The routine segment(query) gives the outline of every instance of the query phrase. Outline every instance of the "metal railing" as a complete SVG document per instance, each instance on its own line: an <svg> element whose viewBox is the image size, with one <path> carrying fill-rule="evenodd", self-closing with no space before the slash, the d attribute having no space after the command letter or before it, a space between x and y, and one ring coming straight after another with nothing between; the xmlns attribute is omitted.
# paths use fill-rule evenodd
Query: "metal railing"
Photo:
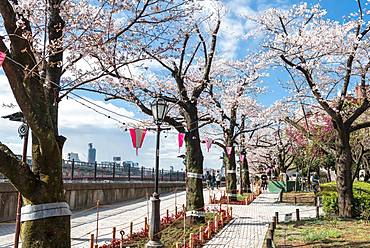
<svg viewBox="0 0 370 248"><path fill-rule="evenodd" d="M71 160L63 160L62 167L63 179L66 180L101 180L124 181L154 181L155 175L155 168L150 168L140 167L123 164L115 163L114 162L101 164L97 163L92 163L82 162ZM159 174L159 181L185 181L185 173L182 171L178 171L160 169ZM7 180L1 173L0 175L0 180Z"/></svg>
<svg viewBox="0 0 370 248"><path fill-rule="evenodd" d="M106 180L129 181L133 180L138 181L149 181L154 180L155 176L155 172L154 168L136 167L129 165L122 165L118 163L100 164L95 162L95 163L78 162L73 160L63 160L63 179L68 180ZM160 169L159 173L159 177L160 181L185 181L185 173L178 171Z"/></svg>

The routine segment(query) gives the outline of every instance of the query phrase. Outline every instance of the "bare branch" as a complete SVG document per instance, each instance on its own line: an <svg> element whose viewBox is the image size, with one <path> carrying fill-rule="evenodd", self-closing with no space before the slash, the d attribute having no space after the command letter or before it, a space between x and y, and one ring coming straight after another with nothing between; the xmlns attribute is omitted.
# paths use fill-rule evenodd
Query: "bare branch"
<svg viewBox="0 0 370 248"><path fill-rule="evenodd" d="M17 158L8 147L1 143L0 144L0 172L6 176L18 190L22 192L25 197L30 198L35 193L37 186L40 182L30 169L28 165L21 162Z"/></svg>

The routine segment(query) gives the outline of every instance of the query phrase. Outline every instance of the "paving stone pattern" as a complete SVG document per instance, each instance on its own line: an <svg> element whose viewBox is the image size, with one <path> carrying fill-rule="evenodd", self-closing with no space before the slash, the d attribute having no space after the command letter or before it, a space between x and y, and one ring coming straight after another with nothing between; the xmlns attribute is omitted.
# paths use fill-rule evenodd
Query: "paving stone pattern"
<svg viewBox="0 0 370 248"><path fill-rule="evenodd" d="M275 214L275 212L279 212L279 221L285 221L285 214L292 214L292 220L295 220L296 208L300 209L300 218L316 217L316 208L313 206L299 206L277 203L279 195L271 193L263 193L248 206L242 205L233 205L233 214L234 220L225 227L212 239L203 247L210 248L218 247L233 248L258 248L262 247L265 235L268 229L268 225L272 220L272 218Z"/></svg>

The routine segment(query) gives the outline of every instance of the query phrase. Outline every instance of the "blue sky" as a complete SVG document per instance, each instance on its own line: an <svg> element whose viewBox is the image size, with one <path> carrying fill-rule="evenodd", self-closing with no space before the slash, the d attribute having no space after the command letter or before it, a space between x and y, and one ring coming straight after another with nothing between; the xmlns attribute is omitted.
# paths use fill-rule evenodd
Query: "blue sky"
<svg viewBox="0 0 370 248"><path fill-rule="evenodd" d="M87 144L91 142L97 148L97 161L109 161L114 156L122 156L124 160L138 161L143 166L151 167L154 163L154 133L149 133L146 138L137 158L128 133L119 127L118 123L78 104L70 99L64 99L61 104L61 115L60 132L68 138L65 145L64 154L71 152L77 152L82 160L87 160ZM257 13L268 7L277 7L286 8L294 4L298 4L300 1L279 0L275 1L259 0L229 0L223 2L229 7L231 12L226 16L225 25L219 44L221 51L230 56L240 58L246 49L253 49L255 44L235 39L239 35L248 29L244 19L238 16L243 13ZM178 152L175 130L170 133L162 135L161 156L161 167L167 169L171 165L178 169L183 168L181 160L176 157L185 151ZM323 0L321 1L309 1L308 4L320 3L328 12L328 17L341 22L346 15L357 8L356 0ZM140 120L148 118L135 107L121 101L104 102L102 96L75 91L75 93L86 97L105 107ZM267 93L258 98L259 102L267 107L275 101L284 97L286 93L278 82L287 78L279 72L274 72L266 81ZM21 153L21 142L17 134L17 124L0 119L0 141L8 145L16 153ZM15 103L5 77L0 69L0 115L8 114L17 110L1 107L2 103ZM208 154L204 148L205 162L204 166L216 168L221 167L220 150L213 147ZM116 118L125 121L121 116Z"/></svg>

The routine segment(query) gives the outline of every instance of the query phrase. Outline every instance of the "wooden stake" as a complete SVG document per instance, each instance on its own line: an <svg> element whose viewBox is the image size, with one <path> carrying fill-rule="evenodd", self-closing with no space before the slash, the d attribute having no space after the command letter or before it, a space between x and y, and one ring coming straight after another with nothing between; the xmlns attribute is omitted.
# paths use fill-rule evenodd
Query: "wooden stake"
<svg viewBox="0 0 370 248"><path fill-rule="evenodd" d="M99 200L97 200L96 211L96 238L95 236L96 240L95 242L96 244L98 243L98 239L99 223L99 208L100 204Z"/></svg>
<svg viewBox="0 0 370 248"><path fill-rule="evenodd" d="M300 218L299 209L296 209L296 220L299 221L300 221Z"/></svg>
<svg viewBox="0 0 370 248"><path fill-rule="evenodd" d="M175 206L175 216L177 216L178 210L177 211L177 206Z"/></svg>
<svg viewBox="0 0 370 248"><path fill-rule="evenodd" d="M169 218L169 210L167 208L166 213L166 217L168 221Z"/></svg>
<svg viewBox="0 0 370 248"><path fill-rule="evenodd" d="M204 236L203 229L202 225L199 229L199 239L201 244L205 243L204 242Z"/></svg>
<svg viewBox="0 0 370 248"><path fill-rule="evenodd" d="M217 214L215 214L214 219L214 223L215 233L218 229L218 218Z"/></svg>
<svg viewBox="0 0 370 248"><path fill-rule="evenodd" d="M94 234L90 234L90 248L94 248Z"/></svg>
<svg viewBox="0 0 370 248"><path fill-rule="evenodd" d="M273 240L274 232L274 231L271 227L270 229L269 227L267 236L270 238L272 239L270 240Z"/></svg>
<svg viewBox="0 0 370 248"><path fill-rule="evenodd" d="M145 232L148 232L148 221L147 217L145 217L144 222L144 228Z"/></svg>
<svg viewBox="0 0 370 248"><path fill-rule="evenodd" d="M277 219L276 216L273 216L272 218L273 228L275 231L277 223Z"/></svg>
<svg viewBox="0 0 370 248"><path fill-rule="evenodd" d="M193 233L190 233L189 242L189 248L194 248L193 235Z"/></svg>
<svg viewBox="0 0 370 248"><path fill-rule="evenodd" d="M316 206L316 218L319 218L320 217L320 213L319 206Z"/></svg>
<svg viewBox="0 0 370 248"><path fill-rule="evenodd" d="M207 226L207 231L208 229L207 235L207 239L211 239L212 232L211 227L210 221L208 221Z"/></svg>
<svg viewBox="0 0 370 248"><path fill-rule="evenodd" d="M129 237L132 237L133 235L133 222L130 222L130 228Z"/></svg>
<svg viewBox="0 0 370 248"><path fill-rule="evenodd" d="M112 234L112 239L116 239L116 227L113 227Z"/></svg>
<svg viewBox="0 0 370 248"><path fill-rule="evenodd" d="M232 207L230 207L230 218L231 220L233 216Z"/></svg>

